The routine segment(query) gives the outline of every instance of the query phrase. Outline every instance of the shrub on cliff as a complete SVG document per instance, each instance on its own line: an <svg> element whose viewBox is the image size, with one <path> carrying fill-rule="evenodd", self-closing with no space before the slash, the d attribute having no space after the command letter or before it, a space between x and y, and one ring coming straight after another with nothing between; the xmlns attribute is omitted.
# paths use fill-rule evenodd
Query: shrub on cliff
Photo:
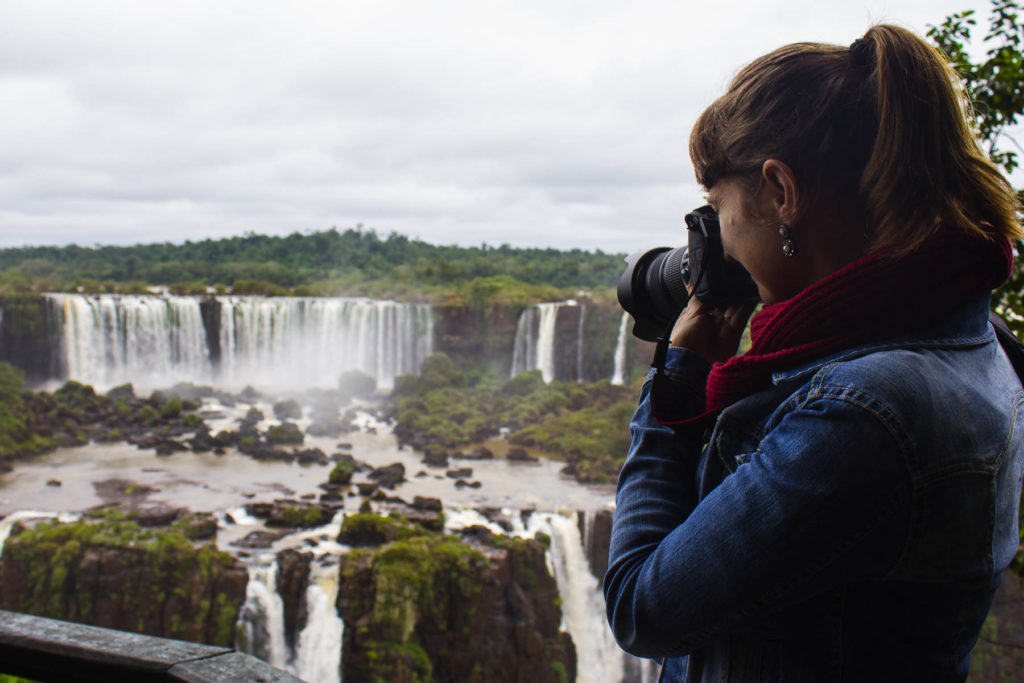
<svg viewBox="0 0 1024 683"><path fill-rule="evenodd" d="M349 456L338 461L331 471L328 480L330 484L347 485L350 483L356 468L354 460Z"/></svg>
<svg viewBox="0 0 1024 683"><path fill-rule="evenodd" d="M19 399L25 380L24 373L9 363L5 362L0 362L0 404L9 405L15 402Z"/></svg>
<svg viewBox="0 0 1024 683"><path fill-rule="evenodd" d="M435 354L424 362L425 370L420 377L404 376L397 379L394 393L397 417L395 432L401 441L423 449L433 446L451 450L475 444L498 435L503 427L515 430L509 439L513 443L529 446L568 461L567 472L586 482L614 482L628 447L628 422L635 405L632 391L604 380L592 383L558 382L545 383L539 370L521 373L499 385L494 377L456 370L450 360L442 354Z"/></svg>
<svg viewBox="0 0 1024 683"><path fill-rule="evenodd" d="M197 521L193 516L163 528L143 528L120 512L112 511L99 518L86 518L70 524L41 523L32 529L19 529L7 540L0 562L0 608L158 636L231 646L234 638L234 625L245 591L246 573L233 557L209 544L197 545L191 541Z"/></svg>
<svg viewBox="0 0 1024 683"><path fill-rule="evenodd" d="M400 516L385 516L372 513L359 513L352 515L345 515L337 541L354 547L377 546L397 540L402 540L426 534L428 530Z"/></svg>
<svg viewBox="0 0 1024 683"><path fill-rule="evenodd" d="M338 611L347 624L359 625L346 632L342 656L344 680L426 681L449 682L503 680L524 680L552 683L559 681L559 672L575 674L575 657L571 638L558 630L561 619L557 589L545 563L543 548L534 540L495 536L495 544L485 548L468 545L455 536L421 530L416 535L382 544L373 549L356 549L340 557Z"/></svg>

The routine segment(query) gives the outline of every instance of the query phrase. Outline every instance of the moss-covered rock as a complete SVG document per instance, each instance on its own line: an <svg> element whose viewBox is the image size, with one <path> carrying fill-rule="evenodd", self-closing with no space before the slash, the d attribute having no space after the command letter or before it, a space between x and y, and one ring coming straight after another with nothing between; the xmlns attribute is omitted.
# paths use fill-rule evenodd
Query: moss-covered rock
<svg viewBox="0 0 1024 683"><path fill-rule="evenodd" d="M295 419L301 418L302 414L302 409L300 404L294 399L287 399L273 404L273 410L276 418L280 420Z"/></svg>
<svg viewBox="0 0 1024 683"><path fill-rule="evenodd" d="M589 383L544 381L539 370L523 372L499 385L492 377L457 370L443 355L434 354L424 366L428 369L418 377L400 377L395 388L395 433L401 442L424 452L424 464L445 468L458 449L472 446L500 434L502 428L513 429L507 440L513 444L531 447L567 461L566 472L583 482L614 483L628 447L628 421L635 407L634 391L626 387L613 385L607 379Z"/></svg>
<svg viewBox="0 0 1024 683"><path fill-rule="evenodd" d="M378 546L392 541L406 539L426 534L427 530L403 517L399 516L386 516L370 513L361 513L345 515L338 538L338 542L354 547Z"/></svg>
<svg viewBox="0 0 1024 683"><path fill-rule="evenodd" d="M266 438L269 443L274 444L280 444L301 445L304 441L304 435L295 423L285 422L279 425L274 425L269 428L266 433Z"/></svg>
<svg viewBox="0 0 1024 683"><path fill-rule="evenodd" d="M31 529L21 528L7 540L0 562L0 608L151 635L229 646L234 642L234 624L245 593L247 574L233 557L210 544L196 545L191 538L205 535L206 524L192 515L164 528L144 528L114 509L97 518L86 518L72 524L41 523Z"/></svg>
<svg viewBox="0 0 1024 683"><path fill-rule="evenodd" d="M341 557L338 611L346 623L342 655L344 680L471 682L524 680L553 683L575 677L575 654L570 638L558 630L561 618L557 589L544 561L544 549L536 541L504 537L490 545L469 545L455 536L433 532L374 515L359 515L355 527L381 529L380 536L409 534L370 549L356 549Z"/></svg>
<svg viewBox="0 0 1024 683"><path fill-rule="evenodd" d="M349 485L356 468L355 460L350 456L340 458L330 473L328 481L332 484L343 485Z"/></svg>

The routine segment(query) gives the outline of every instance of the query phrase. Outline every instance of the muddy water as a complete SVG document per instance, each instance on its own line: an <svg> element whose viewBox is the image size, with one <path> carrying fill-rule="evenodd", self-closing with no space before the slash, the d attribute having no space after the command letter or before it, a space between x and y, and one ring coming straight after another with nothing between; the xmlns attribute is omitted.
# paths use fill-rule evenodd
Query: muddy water
<svg viewBox="0 0 1024 683"><path fill-rule="evenodd" d="M0 475L0 516L19 510L80 511L103 502L93 483L112 478L124 479L153 488L147 500L204 511L224 512L249 502L320 495L319 484L326 482L332 466L308 465L271 461L258 461L232 450L225 454L181 452L170 456L156 456L153 451L123 444L96 444L60 450L16 463L14 471ZM440 498L448 508L489 506L548 510L598 510L609 506L615 494L612 486L583 486L559 472L565 463L544 458L536 463L507 462L501 442L488 444L498 457L493 460L451 460L447 470L423 466L420 454L401 448L387 426L376 422L367 414L360 414L359 430L336 439L307 437L303 447L320 447L325 453L346 452L374 467L400 462L405 466L407 481L389 493L410 501L417 495ZM249 407L228 408L212 403L204 405L211 431L237 427L236 421ZM470 467L473 473L464 480L481 483L479 488L458 487L445 471ZM345 508L354 511L360 500L353 495L346 500ZM270 405L257 405L268 416L274 415ZM355 474L354 482L367 480L365 472ZM270 418L259 425L261 430L277 421ZM309 421L297 420L303 429ZM339 442L351 448L338 449Z"/></svg>

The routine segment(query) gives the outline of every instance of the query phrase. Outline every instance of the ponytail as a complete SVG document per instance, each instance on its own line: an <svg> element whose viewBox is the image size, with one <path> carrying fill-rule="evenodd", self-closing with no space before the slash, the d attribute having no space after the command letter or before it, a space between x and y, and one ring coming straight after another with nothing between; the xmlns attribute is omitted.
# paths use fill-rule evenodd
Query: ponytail
<svg viewBox="0 0 1024 683"><path fill-rule="evenodd" d="M915 249L930 235L938 221L954 229L983 236L1000 235L1013 239L1022 237L1017 217L1018 201L1007 180L985 155L973 134L966 115L970 102L962 89L960 76L949 66L943 54L907 30L881 24L869 29L862 40L874 54L874 69L869 81L873 89L879 127L859 187L872 233L873 248L891 247L901 254Z"/></svg>
<svg viewBox="0 0 1024 683"><path fill-rule="evenodd" d="M960 78L940 52L904 28L878 24L848 47L811 43L787 45L752 62L737 74L727 92L702 113L690 135L690 151L698 181L708 188L725 175L756 178L765 159L776 158L790 165L811 196L829 193L864 220L872 250L887 248L899 256L920 247L940 223L954 230L986 237L999 235L1018 240L1023 234L1017 219L1018 201L1009 183L983 153L965 116L970 104L960 85Z"/></svg>

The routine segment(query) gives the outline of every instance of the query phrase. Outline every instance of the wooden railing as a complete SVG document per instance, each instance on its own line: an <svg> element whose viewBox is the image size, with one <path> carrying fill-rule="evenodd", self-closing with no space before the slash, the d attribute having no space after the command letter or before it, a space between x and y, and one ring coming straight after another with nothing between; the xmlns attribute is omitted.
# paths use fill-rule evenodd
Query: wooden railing
<svg viewBox="0 0 1024 683"><path fill-rule="evenodd" d="M124 682L205 682L242 681L269 683L301 683L299 679L251 656L226 648L142 635L0 610L0 672L42 681Z"/></svg>

